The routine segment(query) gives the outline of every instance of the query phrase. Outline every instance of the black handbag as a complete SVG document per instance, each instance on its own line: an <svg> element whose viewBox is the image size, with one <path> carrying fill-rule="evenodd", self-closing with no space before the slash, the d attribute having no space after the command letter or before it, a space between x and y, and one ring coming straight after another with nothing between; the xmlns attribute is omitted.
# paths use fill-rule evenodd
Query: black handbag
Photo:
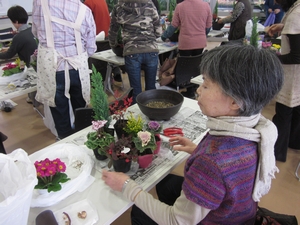
<svg viewBox="0 0 300 225"><path fill-rule="evenodd" d="M273 212L264 208L258 207L257 213L256 214L256 218L255 225L298 225L297 219L295 216L291 215L281 214Z"/></svg>

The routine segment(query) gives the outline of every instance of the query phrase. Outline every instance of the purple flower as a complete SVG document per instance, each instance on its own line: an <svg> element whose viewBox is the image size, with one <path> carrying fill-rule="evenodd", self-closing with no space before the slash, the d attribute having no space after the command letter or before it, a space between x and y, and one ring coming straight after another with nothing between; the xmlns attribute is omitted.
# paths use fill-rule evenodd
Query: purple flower
<svg viewBox="0 0 300 225"><path fill-rule="evenodd" d="M159 130L161 125L156 121L149 121L148 124L149 129L154 131L158 131Z"/></svg>

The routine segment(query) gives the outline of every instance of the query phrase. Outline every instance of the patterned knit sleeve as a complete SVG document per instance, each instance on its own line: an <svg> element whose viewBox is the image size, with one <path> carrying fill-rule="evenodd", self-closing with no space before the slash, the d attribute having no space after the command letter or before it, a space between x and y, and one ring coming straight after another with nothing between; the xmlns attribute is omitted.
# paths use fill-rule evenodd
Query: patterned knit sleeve
<svg viewBox="0 0 300 225"><path fill-rule="evenodd" d="M235 21L242 13L245 8L245 6L242 2L238 2L235 6L235 7L231 15L232 16L229 16L225 18L222 19L223 23L231 23Z"/></svg>
<svg viewBox="0 0 300 225"><path fill-rule="evenodd" d="M218 166L215 163L209 156L205 156L199 157L199 156L194 158L189 168L185 173L185 179L183 185L183 190L186 196L189 200L206 208L213 210L219 207L226 193L226 189L223 181L221 173Z"/></svg>

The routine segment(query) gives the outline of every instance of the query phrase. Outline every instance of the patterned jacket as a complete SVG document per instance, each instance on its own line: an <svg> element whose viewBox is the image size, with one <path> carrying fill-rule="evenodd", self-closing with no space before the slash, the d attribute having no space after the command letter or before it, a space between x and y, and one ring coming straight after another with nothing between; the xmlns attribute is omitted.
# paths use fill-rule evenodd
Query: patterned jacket
<svg viewBox="0 0 300 225"><path fill-rule="evenodd" d="M151 0L119 0L118 4L115 5L112 11L111 21L108 40L109 39L110 47L114 47L118 45L118 34L120 26L122 30L122 38L124 46L123 56L133 54L155 52L159 52L158 47L156 42L156 38L160 37L162 32L159 16L157 12L156 8Z"/></svg>

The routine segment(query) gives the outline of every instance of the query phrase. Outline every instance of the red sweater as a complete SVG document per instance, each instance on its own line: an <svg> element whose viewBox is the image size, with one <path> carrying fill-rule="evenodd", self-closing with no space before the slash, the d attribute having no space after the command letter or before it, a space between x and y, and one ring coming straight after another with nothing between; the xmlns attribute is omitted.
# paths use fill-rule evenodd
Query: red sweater
<svg viewBox="0 0 300 225"><path fill-rule="evenodd" d="M96 26L96 34L98 34L102 31L106 32L105 33L105 37L107 37L110 24L110 17L108 7L105 0L85 0L84 4L88 6L91 10L93 14Z"/></svg>

